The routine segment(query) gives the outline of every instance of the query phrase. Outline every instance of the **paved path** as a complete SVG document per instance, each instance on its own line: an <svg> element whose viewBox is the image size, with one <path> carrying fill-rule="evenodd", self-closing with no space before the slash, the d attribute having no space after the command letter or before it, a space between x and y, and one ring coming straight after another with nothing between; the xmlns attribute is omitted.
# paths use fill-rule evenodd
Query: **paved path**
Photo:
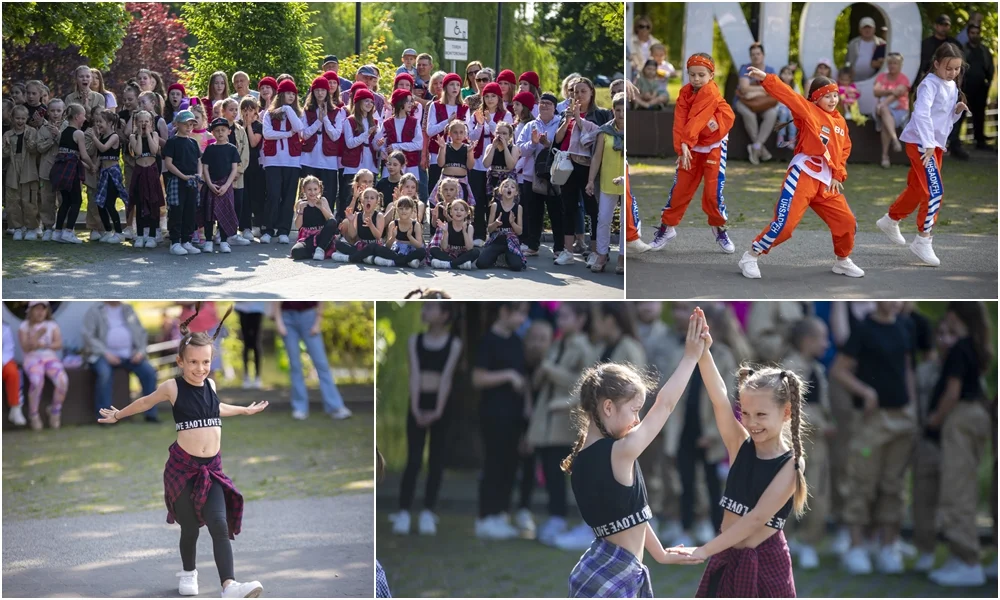
<svg viewBox="0 0 1000 600"><path fill-rule="evenodd" d="M761 280L743 278L737 265L739 258L758 232L731 228L730 235L738 251L733 255L722 254L706 228L679 228L677 237L661 251L632 255L627 264L627 293L629 298L685 299L708 298L736 299L839 299L882 298L963 299L996 298L998 282L998 239L992 236L941 234L934 237L935 252L942 261L941 267L924 267L907 247L891 244L882 233L858 233L852 258L866 273L866 277L853 279L830 272L834 259L829 231L796 231L793 238L760 259ZM647 242L651 240L655 228L649 227L643 230ZM905 236L911 241L912 232Z"/></svg>
<svg viewBox="0 0 1000 600"><path fill-rule="evenodd" d="M402 298L415 288L443 289L458 299L494 299L515 297L519 299L610 299L623 297L624 277L614 274L612 263L606 273L592 274L579 259L571 266L554 266L551 250L543 250L539 257L530 258L528 271L515 273L502 269L478 271L442 271L425 267L418 270L343 264L330 261L292 261L287 257L289 246L257 244L233 248L233 253L182 257L170 256L165 248L137 251L126 244L107 253L107 247L91 249L88 243L72 249L74 253L101 252L100 259L85 258L69 267L55 263L50 271L2 280L4 299L65 298L81 299L236 298L243 300L311 297L326 300L368 300ZM11 244L40 244L44 242L14 242L6 236L2 243L5 249ZM55 252L67 252L65 246L59 245ZM612 261L617 255L617 248L611 248Z"/></svg>
<svg viewBox="0 0 1000 600"><path fill-rule="evenodd" d="M182 570L178 554L179 526L165 523L165 510L11 522L3 520L3 595L7 597L177 597L177 571ZM372 494L366 493L324 498L251 502L246 505L242 532L233 543L236 577L242 581L257 579L264 585L264 597L371 597L373 588L374 555ZM212 555L211 537L203 527L198 544L200 596L217 598L221 589Z"/></svg>

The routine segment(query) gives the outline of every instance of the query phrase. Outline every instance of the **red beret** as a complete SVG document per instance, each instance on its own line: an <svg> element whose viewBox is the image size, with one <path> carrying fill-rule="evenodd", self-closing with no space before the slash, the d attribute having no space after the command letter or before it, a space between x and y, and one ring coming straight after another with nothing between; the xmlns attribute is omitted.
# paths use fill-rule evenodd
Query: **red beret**
<svg viewBox="0 0 1000 600"><path fill-rule="evenodd" d="M497 82L491 82L485 85L481 91L481 95L484 96L488 94L494 94L498 96L502 97L503 93L501 88Z"/></svg>
<svg viewBox="0 0 1000 600"><path fill-rule="evenodd" d="M415 81L413 77L408 73L403 72L397 75L394 80L393 87L396 88L401 80L409 81L412 89L415 85Z"/></svg>
<svg viewBox="0 0 1000 600"><path fill-rule="evenodd" d="M461 85L463 82L462 78L456 73L448 73L444 78L442 84L443 86L447 86L451 81L456 81Z"/></svg>
<svg viewBox="0 0 1000 600"><path fill-rule="evenodd" d="M167 89L168 94L173 90L178 89L182 94L182 96L186 95L186 90L184 85L180 83L172 83Z"/></svg>
<svg viewBox="0 0 1000 600"><path fill-rule="evenodd" d="M395 106L400 102L404 101L406 97L412 96L412 92L405 90L399 89L395 89L392 94L390 101L393 106Z"/></svg>
<svg viewBox="0 0 1000 600"><path fill-rule="evenodd" d="M534 108L536 101L534 96L531 92L523 91L514 95L513 102L518 102L520 103L530 110Z"/></svg>
<svg viewBox="0 0 1000 600"><path fill-rule="evenodd" d="M355 92L353 98L355 102L359 102L365 99L374 101L374 96L372 92L365 86L363 87L359 87Z"/></svg>
<svg viewBox="0 0 1000 600"><path fill-rule="evenodd" d="M339 87L339 77L336 72L332 71L327 71L323 73L322 77L326 79L331 82L336 82Z"/></svg>
<svg viewBox="0 0 1000 600"><path fill-rule="evenodd" d="M298 92L297 88L294 82L290 79L286 79L281 82L277 87L277 93L291 92L297 94Z"/></svg>
<svg viewBox="0 0 1000 600"><path fill-rule="evenodd" d="M359 81L355 81L352 85L350 89L350 93L353 94L357 92L358 90L362 89L369 90L368 86L364 83Z"/></svg>
<svg viewBox="0 0 1000 600"><path fill-rule="evenodd" d="M258 90L264 86L269 86L275 89L278 87L276 80L272 77L266 76L259 81L258 86Z"/></svg>
<svg viewBox="0 0 1000 600"><path fill-rule="evenodd" d="M312 82L310 89L324 89L328 91L330 90L330 81L321 76L316 78Z"/></svg>
<svg viewBox="0 0 1000 600"><path fill-rule="evenodd" d="M537 73L532 71L528 71L521 74L518 81L527 81L536 88L540 88L539 81L539 77Z"/></svg>
<svg viewBox="0 0 1000 600"><path fill-rule="evenodd" d="M516 76L514 72L508 69L503 69L497 76L495 81L499 83L500 82L506 82L512 84L516 84Z"/></svg>

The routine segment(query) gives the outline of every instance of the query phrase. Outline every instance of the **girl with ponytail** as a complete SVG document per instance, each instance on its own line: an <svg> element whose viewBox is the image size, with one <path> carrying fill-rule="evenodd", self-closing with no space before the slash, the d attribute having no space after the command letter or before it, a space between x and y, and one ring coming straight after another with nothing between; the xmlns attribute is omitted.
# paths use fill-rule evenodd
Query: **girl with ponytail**
<svg viewBox="0 0 1000 600"><path fill-rule="evenodd" d="M193 314L180 324L181 338L176 359L181 375L162 383L152 394L142 397L120 410L113 406L100 410L99 423L113 424L134 414L142 413L163 401L171 403L178 439L170 447L164 474L164 489L168 523L179 523L181 527L180 552L184 570L178 573L180 596L199 595L198 576L195 559L200 526L207 525L213 541L214 556L222 587L221 597L258 597L263 589L258 581L240 583L235 580L231 542L241 530L244 499L232 481L222 470L221 447L222 417L257 414L268 406L267 400L244 407L219 402L214 381L209 378L216 340L221 332L225 319L232 311L231 305L212 334L191 332L189 327L200 311L201 303L197 303Z"/></svg>
<svg viewBox="0 0 1000 600"><path fill-rule="evenodd" d="M800 517L806 509L808 490L804 472L805 465L802 443L805 426L802 407L806 384L793 372L775 367L756 369L745 365L737 372L737 397L739 417L734 414L725 383L709 350L713 340L709 336L698 364L704 384L712 401L718 428L729 454L731 465L721 503L724 513L721 530L717 537L695 551L692 556L710 561L698 588L696 597L795 597L791 556L782 530L789 515L793 512Z"/></svg>
<svg viewBox="0 0 1000 600"><path fill-rule="evenodd" d="M639 414L645 402L648 379L627 364L605 363L586 370L581 377L578 394L580 405L575 411L578 421L578 437L569 456L562 463L563 470L571 473L572 488L583 519L593 530L596 538L569 575L570 597L653 597L648 569L642 562L643 552L648 550L656 561L665 564L698 564L704 559L693 557L692 548L663 548L650 523L652 515L638 458L662 429L681 396L710 339L704 315L700 309L695 309L689 320L683 357L674 373L660 390L646 417L640 423Z"/></svg>

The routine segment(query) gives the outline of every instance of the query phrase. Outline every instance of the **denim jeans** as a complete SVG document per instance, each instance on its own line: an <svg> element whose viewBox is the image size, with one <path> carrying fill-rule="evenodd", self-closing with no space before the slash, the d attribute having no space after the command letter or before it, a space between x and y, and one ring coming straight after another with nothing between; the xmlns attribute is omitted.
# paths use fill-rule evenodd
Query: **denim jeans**
<svg viewBox="0 0 1000 600"><path fill-rule="evenodd" d="M100 417L99 409L108 408L112 405L112 389L114 369L123 369L137 376L141 384L143 397L152 394L157 388L157 373L154 367L145 359L138 363L133 363L128 359L122 359L119 365L111 365L103 355L90 365L96 376L95 389L95 410ZM147 418L156 418L158 414L158 407L154 406L145 413ZM122 408L127 404L123 403Z"/></svg>
<svg viewBox="0 0 1000 600"><path fill-rule="evenodd" d="M418 190L418 195L421 201L426 202L428 201L429 189L429 174L427 169L419 169Z"/></svg>
<svg viewBox="0 0 1000 600"><path fill-rule="evenodd" d="M344 402L334 382L321 335L310 335L310 331L316 319L316 309L300 311L282 311L281 315L286 331L284 341L288 355L291 374L292 387L291 402L293 411L307 413L309 407L301 357L300 341L304 342L308 353L319 376L321 396L326 412L330 413L344 407Z"/></svg>

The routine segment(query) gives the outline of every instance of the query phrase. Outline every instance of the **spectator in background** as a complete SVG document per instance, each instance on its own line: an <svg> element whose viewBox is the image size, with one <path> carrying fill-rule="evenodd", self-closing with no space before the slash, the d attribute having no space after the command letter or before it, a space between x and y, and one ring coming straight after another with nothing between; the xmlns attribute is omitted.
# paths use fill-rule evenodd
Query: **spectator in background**
<svg viewBox="0 0 1000 600"><path fill-rule="evenodd" d="M836 80L836 74L834 71L833 66L834 62L828 58L821 58L817 64L811 77L806 80L804 84L804 90L810 89L813 79L818 76L821 76Z"/></svg>
<svg viewBox="0 0 1000 600"><path fill-rule="evenodd" d="M911 83L902 71L903 59L902 54L893 52L888 55L886 60L887 70L876 75L873 93L877 100L874 115L876 131L880 132L882 148L881 167L886 168L890 167L889 148L898 153L902 150L897 131L904 127L909 118L909 94Z"/></svg>
<svg viewBox="0 0 1000 600"><path fill-rule="evenodd" d="M433 100L428 91L429 82L433 73L434 66L433 59L430 54L422 53L417 57L416 64L416 73L413 94L414 99L425 105Z"/></svg>
<svg viewBox="0 0 1000 600"><path fill-rule="evenodd" d="M634 108L644 110L665 110L669 102L669 96L667 92L666 79L659 76L656 60L651 59L646 61L639 76L635 79L635 84L639 91L639 95L633 102Z"/></svg>
<svg viewBox="0 0 1000 600"><path fill-rule="evenodd" d="M865 80L870 78L878 72L884 60L884 53L876 53L876 49L886 44L885 40L875 35L876 24L873 18L865 17L860 20L859 25L860 36L851 39L848 44L847 61L853 69L855 81Z"/></svg>
<svg viewBox="0 0 1000 600"><path fill-rule="evenodd" d="M115 96L112 92L107 90L104 83L103 75L100 70L91 68L92 75L91 86L92 90L103 95L105 99L105 108L112 109L117 107L117 101Z"/></svg>
<svg viewBox="0 0 1000 600"><path fill-rule="evenodd" d="M379 74L377 68L373 65L363 65L358 70L356 74L356 81L365 84L374 96L374 101L375 105L374 114L379 115L384 114L385 103L385 99L383 95L377 92L378 86ZM346 105L351 105L350 89L341 93L341 102Z"/></svg>
<svg viewBox="0 0 1000 600"><path fill-rule="evenodd" d="M794 324L806 317L811 310L805 302L781 301L775 302L757 302L752 305L746 328L747 338L754 340L754 348L756 352L756 361L765 364L776 364L788 351L789 333Z"/></svg>
<svg viewBox="0 0 1000 600"><path fill-rule="evenodd" d="M731 105L742 118L743 125L751 142L747 148L750 162L755 165L762 161L769 161L773 157L764 145L772 133L777 120L778 110L777 101L766 93L760 83L750 78L748 73L751 66L770 74L776 73L772 66L766 66L764 47L756 42L749 47L750 63L740 65L736 99Z"/></svg>
<svg viewBox="0 0 1000 600"><path fill-rule="evenodd" d="M398 75L403 73L407 73L416 80L417 74L416 63L418 54L414 48L405 48L401 57L402 64L397 69L395 73Z"/></svg>
<svg viewBox="0 0 1000 600"><path fill-rule="evenodd" d="M798 132L793 119L790 109L783 103L778 103L778 114L777 147L784 148L794 149L796 142ZM796 65L792 64L783 67L779 72L779 77L785 84L794 89L797 85L796 80ZM797 90L800 94L802 90Z"/></svg>
<svg viewBox="0 0 1000 600"><path fill-rule="evenodd" d="M956 36L956 40L963 46L967 45L970 39L969 32L969 27L973 25L981 27L984 17L982 13L977 11L971 14L968 21L962 31Z"/></svg>
<svg viewBox="0 0 1000 600"><path fill-rule="evenodd" d="M28 394L29 421L32 429L37 431L42 429L43 424L39 414L39 407L46 377L52 381L54 388L51 404L48 411L51 429L59 429L61 424L61 411L68 389L68 377L61 359L63 343L60 327L52 318L49 301L30 301L28 305L26 319L19 325L19 344L23 354L23 367L29 381Z"/></svg>
<svg viewBox="0 0 1000 600"><path fill-rule="evenodd" d="M261 370L261 357L263 349L261 327L264 315L267 311L267 302L258 302L244 301L235 303L234 308L238 315L240 323L241 336L243 344L242 355L244 370L243 389L262 389ZM255 379L250 378L250 363L249 356L252 351L254 358L254 369Z"/></svg>
<svg viewBox="0 0 1000 600"><path fill-rule="evenodd" d="M561 115L566 109L568 107L574 96L576 84L580 78L579 73L571 73L564 78L561 84L561 95L564 99L556 105L556 114Z"/></svg>
<svg viewBox="0 0 1000 600"><path fill-rule="evenodd" d="M148 396L157 389L157 371L147 359L146 350L149 336L132 307L119 301L106 301L101 303L96 303L84 314L80 331L84 347L84 355L95 375L95 412L100 419L100 409L112 406L112 389L115 369L123 369L139 378L143 396ZM155 405L145 412L145 422L159 423L158 409Z"/></svg>
<svg viewBox="0 0 1000 600"><path fill-rule="evenodd" d="M259 92L255 90L250 89L250 82L248 74L243 71L236 71L232 76L232 83L234 92L230 97L238 101L249 95L256 99L259 99Z"/></svg>
<svg viewBox="0 0 1000 600"><path fill-rule="evenodd" d="M989 49L981 43L981 26L970 22L966 29L968 41L964 48L967 70L964 75L963 84L963 90L966 94L967 104L972 115L973 130L977 149L989 149L985 132L985 116L989 93L994 73L994 59Z"/></svg>
<svg viewBox="0 0 1000 600"><path fill-rule="evenodd" d="M650 19L645 16L640 16L635 21L629 47L631 52L630 59L630 64L634 74L638 74L642 69L647 60L651 59L651 49L654 44L662 43L652 35L652 24Z"/></svg>
<svg viewBox="0 0 1000 600"><path fill-rule="evenodd" d="M332 71L338 74L340 92L349 91L353 82L339 74L339 59L334 55L329 55L324 58L321 67L322 72Z"/></svg>
<svg viewBox="0 0 1000 600"><path fill-rule="evenodd" d="M929 37L923 40L921 46L921 62L918 72L917 79L921 79L923 74L927 73L931 68L932 57L940 45L947 42L952 43L962 49L962 45L956 39L950 36L951 22L950 16L946 14L941 14L936 19L933 26L934 33Z"/></svg>
<svg viewBox="0 0 1000 600"><path fill-rule="evenodd" d="M664 85L667 80L676 77L677 73L675 68L667 59L667 50L664 44L657 43L650 46L650 58L656 62L657 66L658 76L664 79Z"/></svg>
<svg viewBox="0 0 1000 600"><path fill-rule="evenodd" d="M334 382L321 331L322 320L322 302L282 302L277 305L275 320L277 331L283 338L288 359L292 388L291 394L292 414L293 419L304 420L308 417L309 401L302 364L300 342L304 342L306 350L319 377L321 397L325 410L334 420L347 419L353 414L346 406Z"/></svg>
<svg viewBox="0 0 1000 600"><path fill-rule="evenodd" d="M474 94L478 94L481 87L490 81L479 82L478 75L484 67L480 61L471 61L466 66L466 74L465 79L466 87L462 88L461 93L462 99Z"/></svg>

